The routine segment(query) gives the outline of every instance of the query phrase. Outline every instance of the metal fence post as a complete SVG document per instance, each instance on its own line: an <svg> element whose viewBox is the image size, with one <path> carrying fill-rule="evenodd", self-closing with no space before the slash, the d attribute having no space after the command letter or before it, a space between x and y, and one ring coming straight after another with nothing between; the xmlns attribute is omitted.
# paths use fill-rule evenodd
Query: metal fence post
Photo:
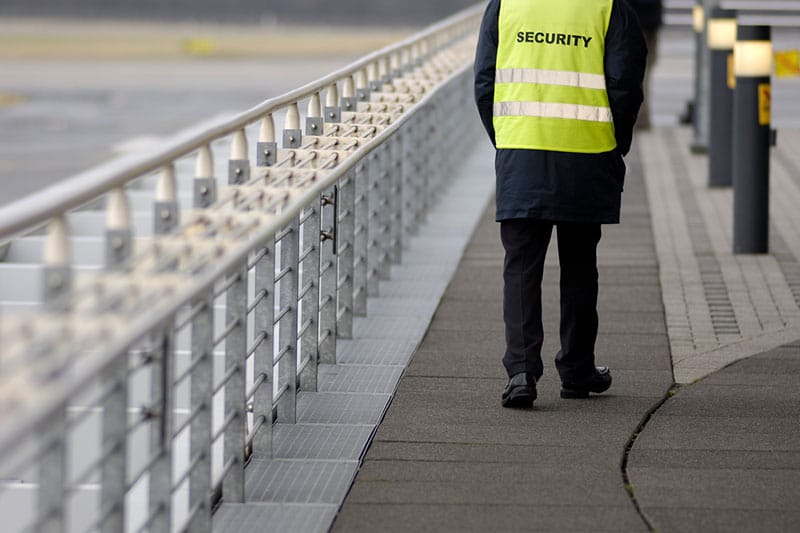
<svg viewBox="0 0 800 533"><path fill-rule="evenodd" d="M254 352L254 371L257 380L259 375L264 375L264 383L256 389L253 400L253 411L254 425L262 421L261 429L254 435L253 446L253 452L269 457L272 455L273 395L274 365L274 338L275 323L274 316L275 266L274 243L270 242L263 248L264 256L256 262L255 273L255 287L258 294L263 294L263 298L256 305L254 310L256 337L263 339L256 348Z"/></svg>
<svg viewBox="0 0 800 533"><path fill-rule="evenodd" d="M246 401L245 368L247 353L247 292L248 270L246 265L229 272L229 276L235 278L235 282L228 288L226 295L226 325L231 329L225 340L225 367L229 380L224 386L225 423L230 423L224 432L224 466L226 473L223 480L223 498L229 502L240 503L244 501L244 485L245 415L244 410Z"/></svg>
<svg viewBox="0 0 800 533"><path fill-rule="evenodd" d="M320 304L319 300L320 290L319 282L320 278L320 215L322 199L318 202L314 202L300 215L304 220L302 226L302 279L299 296L301 303L302 313L300 319L300 353L302 357L300 365L300 388L304 391L317 391L317 385L319 354L319 316Z"/></svg>
<svg viewBox="0 0 800 533"><path fill-rule="evenodd" d="M171 530L172 512L172 456L174 393L173 383L174 375L174 333L169 329L159 336L154 336L152 355L151 386L151 395L158 404L153 410L153 418L150 425L150 452L156 459L149 471L149 505L150 521L149 530L154 533L167 533Z"/></svg>
<svg viewBox="0 0 800 533"><path fill-rule="evenodd" d="M66 409L60 409L49 417L40 425L38 433L40 439L43 444L43 450L38 463L38 477L39 485L37 506L38 510L38 526L37 530L43 533L60 533L65 530L63 505L65 493L66 461L66 444L65 440L66 424Z"/></svg>
<svg viewBox="0 0 800 533"><path fill-rule="evenodd" d="M337 254L336 263L337 292L336 301L337 312L336 321L336 333L339 338L352 338L354 307L356 244L356 193L357 171L351 171L340 180L339 186L338 203L336 215L338 221L336 241L336 250Z"/></svg>
<svg viewBox="0 0 800 533"><path fill-rule="evenodd" d="M771 129L770 104L771 93L770 78L772 62L771 30L770 26L739 26L735 49L736 88L734 97L733 158L734 212L733 253L769 253L769 188Z"/></svg>
<svg viewBox="0 0 800 533"><path fill-rule="evenodd" d="M709 187L724 187L732 185L732 130L733 84L732 56L736 33L736 12L717 7L713 10L708 25L708 43L711 53L710 129L709 146Z"/></svg>
<svg viewBox="0 0 800 533"><path fill-rule="evenodd" d="M189 529L194 532L207 533L211 531L211 469L212 406L214 342L213 336L214 326L214 304L213 291L195 300L194 306L203 306L191 323L191 365L195 366L191 373L190 407L198 411L190 427L190 494L189 509L198 509L191 520Z"/></svg>
<svg viewBox="0 0 800 533"><path fill-rule="evenodd" d="M355 216L354 227L354 243L353 290L353 302L352 311L354 316L365 316L367 309L368 248L369 243L368 236L369 206L369 192L370 180L367 162L362 162L357 165L355 176L355 189L354 212Z"/></svg>
<svg viewBox="0 0 800 533"><path fill-rule="evenodd" d="M389 196L391 217L390 226L390 249L389 254L391 263L398 264L402 261L403 239L403 226L404 222L403 211L404 183L403 179L404 173L403 150L405 134L400 130L395 135L390 144L391 153L390 162L391 187Z"/></svg>
<svg viewBox="0 0 800 533"><path fill-rule="evenodd" d="M297 364L298 284L299 240L299 217L295 217L294 221L282 231L283 236L280 240L280 262L281 268L278 275L280 279L279 292L280 309L279 316L279 350L278 356L279 387L277 405L277 413L278 421L282 423L296 423Z"/></svg>
<svg viewBox="0 0 800 533"><path fill-rule="evenodd" d="M378 218L379 226L377 233L379 256L377 267L378 280L388 280L390 276L390 261L392 244L391 239L391 228L392 216L391 203L392 187L391 154L390 140L379 150L379 174L378 179L380 186L378 192L378 203L377 207L379 214Z"/></svg>
<svg viewBox="0 0 800 533"><path fill-rule="evenodd" d="M319 337L318 341L319 363L336 364L337 303L336 299L337 291L337 266L336 247L340 237L337 219L339 206L338 189L335 184L323 196L321 208L319 306Z"/></svg>
<svg viewBox="0 0 800 533"><path fill-rule="evenodd" d="M113 383L113 390L103 402L102 440L104 448L111 447L111 451L102 463L101 522L101 530L105 533L117 533L125 529L125 507L128 437L127 433L128 369L128 356L124 355L115 360L105 375L104 383Z"/></svg>

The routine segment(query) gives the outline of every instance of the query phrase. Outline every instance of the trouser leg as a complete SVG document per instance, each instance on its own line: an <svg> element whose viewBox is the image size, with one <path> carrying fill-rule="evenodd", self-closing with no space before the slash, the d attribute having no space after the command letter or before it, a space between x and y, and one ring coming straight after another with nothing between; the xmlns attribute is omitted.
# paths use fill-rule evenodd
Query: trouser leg
<svg viewBox="0 0 800 533"><path fill-rule="evenodd" d="M541 354L543 339L541 287L545 258L552 231L552 223L528 219L516 219L501 222L501 239L506 252L504 266L504 303L503 308L506 337L506 349L503 359L503 363L509 376L524 372L533 373L537 379L542 376L543 368Z"/></svg>
<svg viewBox="0 0 800 533"><path fill-rule="evenodd" d="M563 382L579 383L588 379L595 365L594 350L598 327L597 303L598 291L597 248L601 235L601 226L597 224L564 223L557 225L557 235L561 275L560 284L561 317L560 328L561 349L556 356L556 366Z"/></svg>

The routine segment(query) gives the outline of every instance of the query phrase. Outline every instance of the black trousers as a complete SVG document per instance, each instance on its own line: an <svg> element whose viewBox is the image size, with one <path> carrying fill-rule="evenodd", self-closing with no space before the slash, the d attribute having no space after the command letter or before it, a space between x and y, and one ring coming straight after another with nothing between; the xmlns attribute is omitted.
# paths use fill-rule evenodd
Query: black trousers
<svg viewBox="0 0 800 533"><path fill-rule="evenodd" d="M507 346L503 361L509 377L521 372L533 373L537 379L543 374L541 351L544 337L542 319L541 285L546 254L554 224L557 228L560 269L560 333L561 349L556 356L556 366L562 381L581 382L589 379L594 367L594 349L598 328L597 301L598 291L597 248L601 235L601 224L560 223L531 219L513 219L501 221L501 238L506 253L504 267L504 317Z"/></svg>

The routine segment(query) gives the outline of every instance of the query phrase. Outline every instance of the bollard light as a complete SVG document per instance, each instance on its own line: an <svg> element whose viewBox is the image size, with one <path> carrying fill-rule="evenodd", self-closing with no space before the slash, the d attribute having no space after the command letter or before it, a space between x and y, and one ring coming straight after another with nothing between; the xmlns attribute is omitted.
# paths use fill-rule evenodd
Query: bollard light
<svg viewBox="0 0 800 533"><path fill-rule="evenodd" d="M690 147L691 153L702 154L708 153L708 134L707 130L708 122L708 105L707 101L708 83L707 71L708 67L708 50L706 46L706 12L702 0L696 0L692 14L693 19L695 56L694 65L694 94L687 110L688 115L693 127L693 137Z"/></svg>
<svg viewBox="0 0 800 533"><path fill-rule="evenodd" d="M736 12L715 7L712 11L707 26L707 43L710 50L710 93L709 178L708 183L710 187L726 187L732 185L732 122L733 88L732 56L734 44L736 40Z"/></svg>
<svg viewBox="0 0 800 533"><path fill-rule="evenodd" d="M769 253L769 152L771 141L771 119L770 115L772 55L771 30L769 26L739 26L734 52L734 68L736 79L736 86L734 98L733 167L734 203L734 226L733 253Z"/></svg>
<svg viewBox="0 0 800 533"><path fill-rule="evenodd" d="M707 41L708 45L711 50L732 50L736 40L737 24L735 11L721 9L716 7L712 12L708 22L707 35Z"/></svg>
<svg viewBox="0 0 800 533"><path fill-rule="evenodd" d="M705 12L702 4L699 3L694 6L692 11L693 27L695 33L702 34L705 24Z"/></svg>

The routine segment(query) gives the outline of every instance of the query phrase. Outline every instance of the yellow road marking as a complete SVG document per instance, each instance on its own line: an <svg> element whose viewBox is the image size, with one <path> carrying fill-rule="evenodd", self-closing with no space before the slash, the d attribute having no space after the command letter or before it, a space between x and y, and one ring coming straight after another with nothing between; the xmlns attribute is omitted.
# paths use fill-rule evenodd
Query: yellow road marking
<svg viewBox="0 0 800 533"><path fill-rule="evenodd" d="M25 101L27 99L22 95L10 93L4 93L0 92L0 108L7 107L19 104Z"/></svg>

